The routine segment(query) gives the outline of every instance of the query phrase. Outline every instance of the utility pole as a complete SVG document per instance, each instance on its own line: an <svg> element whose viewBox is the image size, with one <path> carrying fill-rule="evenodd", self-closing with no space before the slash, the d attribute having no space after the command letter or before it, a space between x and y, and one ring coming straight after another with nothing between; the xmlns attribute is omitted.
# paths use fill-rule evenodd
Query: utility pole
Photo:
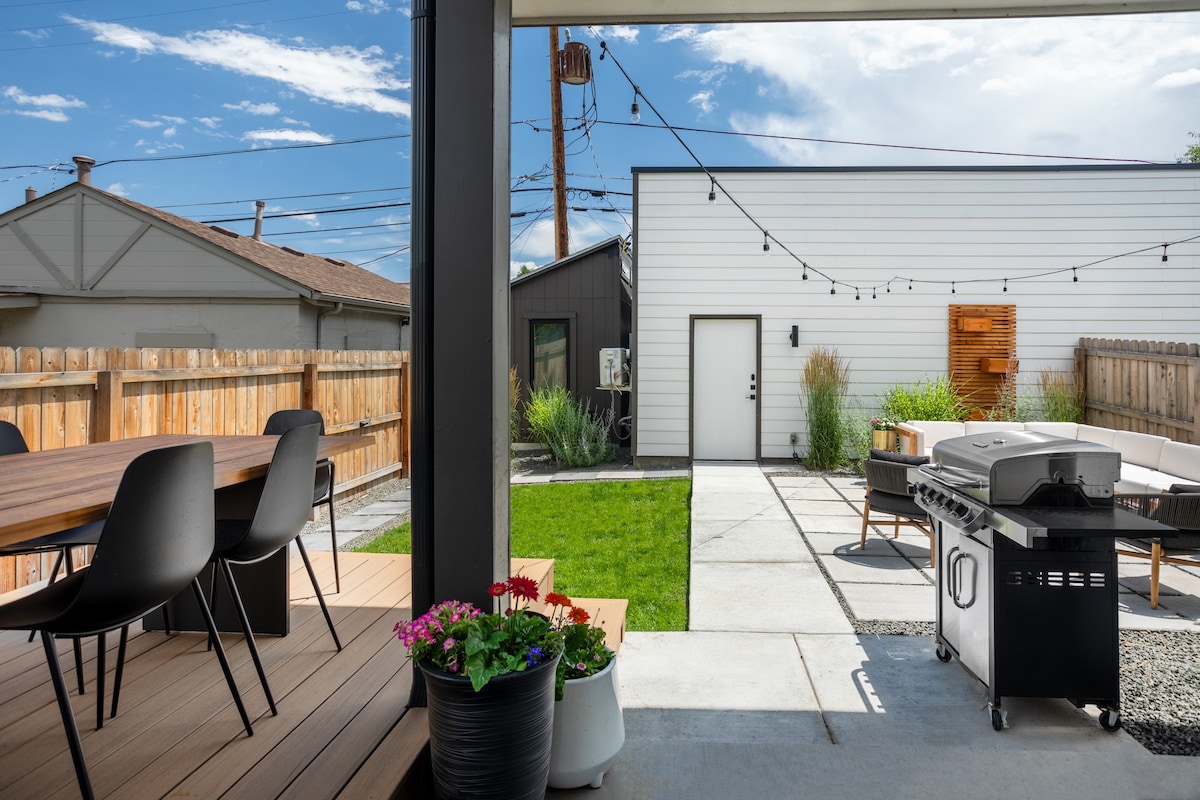
<svg viewBox="0 0 1200 800"><path fill-rule="evenodd" d="M558 26L549 26L550 39L552 146L553 192L554 202L555 242L556 261L565 258L569 252L565 173L565 150L562 105L560 60Z"/></svg>

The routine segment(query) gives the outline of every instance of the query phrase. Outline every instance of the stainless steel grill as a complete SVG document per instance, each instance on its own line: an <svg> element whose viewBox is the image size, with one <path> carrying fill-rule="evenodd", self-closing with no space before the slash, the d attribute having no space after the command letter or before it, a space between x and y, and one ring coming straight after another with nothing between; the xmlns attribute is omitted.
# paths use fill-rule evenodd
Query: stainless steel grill
<svg viewBox="0 0 1200 800"><path fill-rule="evenodd" d="M992 726L998 731L1007 725L1001 696L1066 697L1077 706L1092 704L1101 707L1100 723L1108 731L1120 728L1115 538L1172 535L1173 530L1114 506L1113 488L1120 475L1120 452L1100 445L1032 431L975 434L936 443L930 464L909 470L916 501L934 521L937 564L937 656L945 662L956 656L963 667L989 687Z"/></svg>

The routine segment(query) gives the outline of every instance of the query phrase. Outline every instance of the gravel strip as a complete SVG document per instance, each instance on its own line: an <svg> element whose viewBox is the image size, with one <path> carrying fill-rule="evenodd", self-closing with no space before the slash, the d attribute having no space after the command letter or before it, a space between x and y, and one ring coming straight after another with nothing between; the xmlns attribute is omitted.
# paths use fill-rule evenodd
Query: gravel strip
<svg viewBox="0 0 1200 800"><path fill-rule="evenodd" d="M401 490L410 488L410 480L406 478L398 478L387 482L343 502L335 501L336 513L339 519L377 502L381 501ZM352 551L407 520L409 514L402 514L393 518L386 523L372 530L363 533L338 548L341 552ZM306 524L301 534L313 533L320 527L327 524L327 506L321 505L315 511L315 519Z"/></svg>

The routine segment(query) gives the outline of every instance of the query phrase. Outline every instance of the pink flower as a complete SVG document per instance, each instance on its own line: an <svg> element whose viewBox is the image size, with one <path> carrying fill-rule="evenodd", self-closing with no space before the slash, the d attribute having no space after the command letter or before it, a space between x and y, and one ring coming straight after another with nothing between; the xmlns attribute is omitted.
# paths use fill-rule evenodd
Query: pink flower
<svg viewBox="0 0 1200 800"><path fill-rule="evenodd" d="M449 636L443 644L443 650L447 651L451 650L455 645L456 643L454 639Z"/></svg>

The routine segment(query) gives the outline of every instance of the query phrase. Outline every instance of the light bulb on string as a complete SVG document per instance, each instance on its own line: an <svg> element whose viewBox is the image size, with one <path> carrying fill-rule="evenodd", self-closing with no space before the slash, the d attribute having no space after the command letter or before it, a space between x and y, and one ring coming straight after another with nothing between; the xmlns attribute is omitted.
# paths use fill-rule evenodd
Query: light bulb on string
<svg viewBox="0 0 1200 800"><path fill-rule="evenodd" d="M856 298L855 296L856 301L861 299L860 293L858 287L855 287L856 293Z"/></svg>
<svg viewBox="0 0 1200 800"><path fill-rule="evenodd" d="M1007 292L1008 291L1007 282L1007 278L1004 279L1003 288L1003 292Z"/></svg>
<svg viewBox="0 0 1200 800"><path fill-rule="evenodd" d="M872 286L872 300L877 299L876 288Z"/></svg>
<svg viewBox="0 0 1200 800"><path fill-rule="evenodd" d="M715 179L710 178L711 182L712 180L710 191L708 195L708 203L711 205L715 205L716 199L716 194Z"/></svg>
<svg viewBox="0 0 1200 800"><path fill-rule="evenodd" d="M1073 282L1078 282L1078 277L1076 273L1076 268L1072 268L1073 280Z"/></svg>
<svg viewBox="0 0 1200 800"><path fill-rule="evenodd" d="M891 281L889 281L886 286L886 291L887 293L891 293L890 285Z"/></svg>
<svg viewBox="0 0 1200 800"><path fill-rule="evenodd" d="M951 288L951 292L952 294L956 294L955 282L952 281Z"/></svg>
<svg viewBox="0 0 1200 800"><path fill-rule="evenodd" d="M835 296L836 292L836 287L835 283L831 281L831 287L830 294Z"/></svg>
<svg viewBox="0 0 1200 800"><path fill-rule="evenodd" d="M802 262L803 269L802 274L802 280L808 280L807 268L807 264Z"/></svg>
<svg viewBox="0 0 1200 800"><path fill-rule="evenodd" d="M908 289L911 291L913 287L912 284L912 279L910 279L908 285Z"/></svg>
<svg viewBox="0 0 1200 800"><path fill-rule="evenodd" d="M768 237L768 233L764 230L763 252L769 252L770 248Z"/></svg>
<svg viewBox="0 0 1200 800"><path fill-rule="evenodd" d="M1163 253L1161 259L1162 262L1167 262L1168 260L1167 249L1168 245L1164 243L1163 247Z"/></svg>
<svg viewBox="0 0 1200 800"><path fill-rule="evenodd" d="M640 109L638 101L638 93L636 89L633 101L631 104L630 117L631 124L639 124L641 120Z"/></svg>

